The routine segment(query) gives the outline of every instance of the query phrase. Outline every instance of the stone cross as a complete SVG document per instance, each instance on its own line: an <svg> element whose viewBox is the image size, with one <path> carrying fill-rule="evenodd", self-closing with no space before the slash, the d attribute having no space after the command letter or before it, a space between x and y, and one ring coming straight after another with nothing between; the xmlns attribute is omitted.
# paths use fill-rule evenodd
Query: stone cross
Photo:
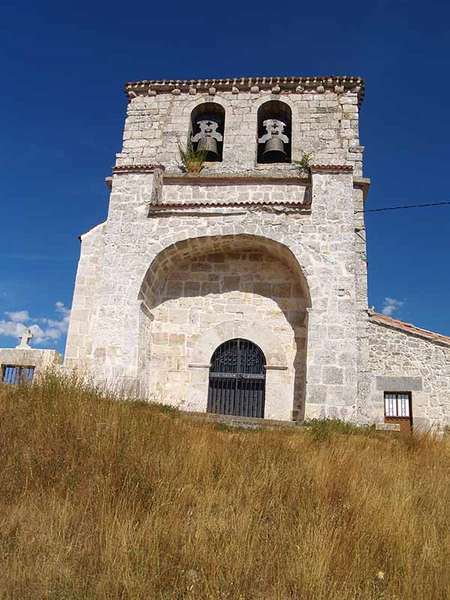
<svg viewBox="0 0 450 600"><path fill-rule="evenodd" d="M22 349L30 349L28 342L32 339L33 335L30 329L26 329L23 333L20 338L20 344L15 348Z"/></svg>

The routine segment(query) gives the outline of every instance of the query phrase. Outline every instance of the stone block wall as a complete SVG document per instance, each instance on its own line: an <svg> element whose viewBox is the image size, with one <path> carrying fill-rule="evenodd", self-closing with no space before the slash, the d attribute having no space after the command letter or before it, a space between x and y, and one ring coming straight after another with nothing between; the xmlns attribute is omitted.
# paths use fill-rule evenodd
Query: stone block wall
<svg viewBox="0 0 450 600"><path fill-rule="evenodd" d="M357 402L358 357L357 338L357 286L354 221L354 187L352 171L313 171L311 182L311 204L309 210L289 211L287 206L250 206L205 208L200 206L195 210L165 208L164 214L149 211L153 180L153 173L120 173L113 176L108 220L104 225L83 237L82 252L73 303L74 324L78 322L76 331L71 323L67 345L66 366L84 365L101 381L116 385L131 386L150 396L154 393L150 365L153 357L149 344L143 346L157 322L152 303L147 304L142 290L155 261L178 263L192 253L191 247L205 254L222 251L215 241L225 240L228 254L233 250L261 250L273 256L280 249L281 261L298 270L305 281L309 296L307 350L307 379L305 407L294 406L293 394L289 398L289 411L282 409L285 418L297 411L307 417L336 416L354 419ZM259 327L227 315L223 320L231 336L248 338L258 344ZM270 375L273 382L283 386L283 378L292 377L294 367L292 355L286 372L274 370ZM210 303L212 291L207 294L205 286L204 295L195 301L205 308L205 315L213 313ZM163 334L186 335L181 324L173 323ZM269 312L277 304L262 295L261 301ZM195 306L186 304L187 319L194 318ZM179 250L171 260L166 252L171 247ZM177 348L179 337L167 337ZM190 378L205 377L197 372L188 374ZM173 390L173 395L179 397L185 393ZM158 281L158 276L152 271L151 280ZM220 338L209 329L212 340ZM203 359L203 365L210 360L210 355ZM214 287L216 281L204 281ZM199 397L192 402L200 406Z"/></svg>
<svg viewBox="0 0 450 600"><path fill-rule="evenodd" d="M202 181L197 184L192 183L188 185L184 182L170 183L163 182L161 203L168 203L185 204L193 202L206 204L213 203L239 203L266 203L271 202L291 204L307 202L307 186L298 179L281 183L271 183L235 184L231 177L228 183L216 184L207 181L205 176Z"/></svg>
<svg viewBox="0 0 450 600"><path fill-rule="evenodd" d="M103 257L105 242L104 230L106 225L102 223L80 237L82 248L76 276L75 289L68 331L64 363L66 367L82 369L89 368L89 358L92 352L95 335L94 318L101 304L101 293L100 288L102 277L102 269L104 268Z"/></svg>
<svg viewBox="0 0 450 600"><path fill-rule="evenodd" d="M424 427L442 426L450 422L450 340L413 327L397 326L367 312L367 267L364 204L369 182L363 178L363 148L359 140L359 109L365 88L360 78L257 77L228 80L186 81L146 81L127 84L128 106L121 152L116 156L107 221L83 236L64 365L89 371L101 383L133 389L142 395L193 410L206 410L209 362L215 349L224 341L239 337L252 341L263 350L267 362L266 417L289 419L338 417L366 423L384 421L384 391L412 392L414 425ZM200 175L184 174L180 164L179 145L186 146L191 130L191 113L203 103L218 103L225 112L222 162L205 162ZM312 153L310 169L303 171L294 163L258 164L258 111L266 102L275 100L286 104L292 116L289 144L292 161L299 161L305 153Z"/></svg>
<svg viewBox="0 0 450 600"><path fill-rule="evenodd" d="M144 300L152 315L148 335L142 340L144 353L149 347L148 388L159 401L191 410L206 411L209 366L212 354L219 344L228 340L230 336L242 337L235 332L252 329L251 338L260 341L268 369L280 371L278 384L274 385L273 378L269 375L266 396L266 418L291 419L293 414L304 413L306 362L307 299L294 273L279 260L260 250L245 249L233 252L205 254L177 262L172 269L163 273L157 294L145 296ZM264 328L264 335L258 330Z"/></svg>
<svg viewBox="0 0 450 600"><path fill-rule="evenodd" d="M368 326L370 387L368 397L366 418L367 422L382 422L384 418L384 392L411 392L413 427L426 429L450 426L450 337L445 341L433 341L430 336L425 337L429 332L422 333L416 327L416 334L398 328L398 323L393 319L393 327L371 319Z"/></svg>
<svg viewBox="0 0 450 600"><path fill-rule="evenodd" d="M257 113L260 106L271 99L286 103L292 111L292 160L300 160L304 153L313 153L314 162L318 164L344 164L353 166L355 175L362 176L362 158L363 148L359 142L359 92L342 88L337 92L332 88L322 90L320 86L300 91L285 88L275 93L269 89L238 91L227 90L192 94L186 89L178 93L162 91L151 95L144 93L130 97L123 137L123 148L117 156L117 166L159 163L171 170L179 169L180 162L178 144L185 146L189 137L191 112L199 105L206 102L220 104L225 110L223 162L206 164L206 170L211 171L247 172L251 171L266 172L274 170L274 165L257 164ZM295 166L276 164L276 172L289 172Z"/></svg>
<svg viewBox="0 0 450 600"><path fill-rule="evenodd" d="M37 379L49 368L59 367L62 361L61 356L56 350L43 349L39 349L31 348L0 348L0 374L2 373L5 366L30 367L34 367L34 372L33 381Z"/></svg>
<svg viewBox="0 0 450 600"><path fill-rule="evenodd" d="M207 366L217 345L229 338L244 337L260 346L267 359L267 415L280 418L325 417L358 418L358 379L367 362L367 297L365 243L356 236L364 226L362 209L367 181L362 181L362 148L359 144L358 119L362 90L359 78L329 78L325 80L302 78L258 78L249 82L208 84L140 82L126 85L129 100L122 151L118 154L111 182L110 202L107 221L82 237L82 249L75 289L65 362L68 367L83 367L107 385L131 387L147 397L161 396L161 400L204 411L206 403ZM223 161L205 164L199 176L181 173L178 143L187 144L192 110L205 102L219 103L225 111ZM301 172L296 163L257 164L258 109L271 99L286 103L292 113L292 160L300 160L304 153L313 152L311 173Z"/></svg>

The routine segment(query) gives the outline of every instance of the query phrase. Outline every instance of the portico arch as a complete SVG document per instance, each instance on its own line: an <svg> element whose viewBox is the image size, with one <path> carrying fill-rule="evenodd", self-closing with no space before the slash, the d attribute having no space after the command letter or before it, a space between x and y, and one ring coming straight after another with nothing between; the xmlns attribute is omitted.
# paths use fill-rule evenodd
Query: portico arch
<svg viewBox="0 0 450 600"><path fill-rule="evenodd" d="M140 288L141 314L139 358L140 377L145 379L149 395L158 400L192 410L206 411L209 363L213 352L220 343L233 338L245 338L258 345L267 357L267 384L266 417L284 419L301 416L304 408L306 374L307 309L310 305L309 289L297 259L285 245L261 236L238 234L192 238L177 243L162 251L150 265Z"/></svg>

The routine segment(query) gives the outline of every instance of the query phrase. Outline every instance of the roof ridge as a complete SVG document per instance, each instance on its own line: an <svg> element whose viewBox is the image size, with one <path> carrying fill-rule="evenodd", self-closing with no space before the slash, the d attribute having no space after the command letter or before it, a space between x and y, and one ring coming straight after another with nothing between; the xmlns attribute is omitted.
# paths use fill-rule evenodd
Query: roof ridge
<svg viewBox="0 0 450 600"><path fill-rule="evenodd" d="M224 77L202 78L178 79L172 79L138 80L127 83L146 82L166 82L187 83L191 83L211 81L221 81L225 82L238 81L269 80L267 81L278 80L290 80L292 81L302 79L316 80L333 79L345 79L363 81L363 78L358 75L329 75L292 75L288 76L280 75L252 75L244 76Z"/></svg>
<svg viewBox="0 0 450 600"><path fill-rule="evenodd" d="M304 91L315 91L322 94L327 90L332 90L336 93L352 92L357 94L360 105L364 96L365 83L362 77L354 75L317 75L315 76L260 76L221 78L193 79L166 79L130 81L125 84L125 91L129 98L144 94L155 95L162 92L171 93L177 95L183 92L195 93L199 92L207 92L213 95L218 91L232 91L236 93L242 90L259 91L259 89L270 90L275 94L285 91L300 93Z"/></svg>
<svg viewBox="0 0 450 600"><path fill-rule="evenodd" d="M409 323L369 310L368 313L371 320L375 323L388 326L397 329L401 330L414 335L420 336L431 341L450 345L450 336L448 336L419 327L413 324Z"/></svg>

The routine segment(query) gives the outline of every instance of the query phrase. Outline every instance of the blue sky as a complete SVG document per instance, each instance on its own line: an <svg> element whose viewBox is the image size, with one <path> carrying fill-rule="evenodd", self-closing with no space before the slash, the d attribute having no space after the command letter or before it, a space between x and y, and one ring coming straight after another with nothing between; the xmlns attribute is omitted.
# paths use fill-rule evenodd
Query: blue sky
<svg viewBox="0 0 450 600"><path fill-rule="evenodd" d="M366 95L361 114L361 141L365 146L365 175L372 179L367 208L450 200L447 183L450 132L449 99L450 89L450 5L445 2L429 2L374 0L370 2L285 2L277 5L252 2L205 3L107 2L22 2L18 0L0 2L0 67L3 85L0 100L1 212L0 261L0 346L16 346L17 322L36 325L35 346L63 349L79 249L78 235L105 219L108 198L104 178L111 173L115 152L119 152L126 102L122 84L133 79L226 77L248 75L359 75L366 79ZM369 303L381 311L389 297L387 312L406 321L450 335L450 283L448 275L450 226L450 206L368 214Z"/></svg>

